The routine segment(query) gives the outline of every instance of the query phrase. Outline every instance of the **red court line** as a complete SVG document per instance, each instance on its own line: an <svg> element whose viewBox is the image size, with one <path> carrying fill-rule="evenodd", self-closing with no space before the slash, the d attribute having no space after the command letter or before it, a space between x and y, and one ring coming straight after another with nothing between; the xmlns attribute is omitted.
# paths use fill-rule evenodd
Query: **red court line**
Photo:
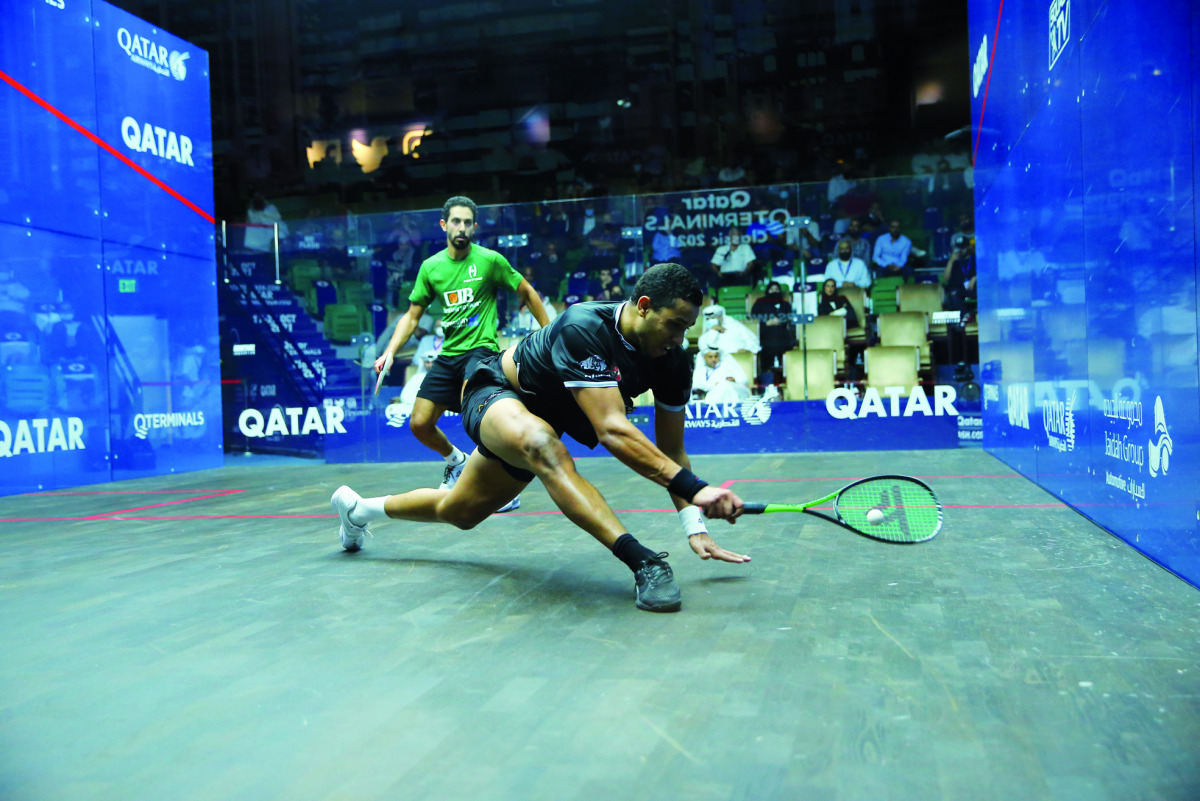
<svg viewBox="0 0 1200 801"><path fill-rule="evenodd" d="M855 481L865 477L863 476L856 476L852 477L829 477L807 478L773 478L737 479L727 480L719 488L726 489L737 483L774 482L808 482L831 481ZM916 478L925 480L948 479L986 479L995 478L1024 477L1017 473L1012 474L948 475L922 476L913 476Z"/></svg>
<svg viewBox="0 0 1200 801"><path fill-rule="evenodd" d="M170 493L177 494L203 492L203 490L192 490L180 489L178 490L121 490L99 491L52 491L33 493L25 493L24 497L37 496L66 496L107 495L143 494L162 493Z"/></svg>
<svg viewBox="0 0 1200 801"><path fill-rule="evenodd" d="M107 519L118 515L170 505L226 496L246 491L242 489L232 489L219 491L208 495L204 495L127 509L101 513L81 518L83 520L94 520Z"/></svg>
<svg viewBox="0 0 1200 801"><path fill-rule="evenodd" d="M172 196L201 216L210 224L215 225L216 219L141 166L48 102L0 69L0 78L69 126L83 135Z"/></svg>
<svg viewBox="0 0 1200 801"><path fill-rule="evenodd" d="M972 156L972 167L975 163L977 158L980 139L983 127L983 122L986 109L988 95L994 64L994 59L998 42L1003 9L1003 0L1001 0L999 8L996 28L991 53L989 56L987 78L985 82L985 94L982 102L975 146Z"/></svg>

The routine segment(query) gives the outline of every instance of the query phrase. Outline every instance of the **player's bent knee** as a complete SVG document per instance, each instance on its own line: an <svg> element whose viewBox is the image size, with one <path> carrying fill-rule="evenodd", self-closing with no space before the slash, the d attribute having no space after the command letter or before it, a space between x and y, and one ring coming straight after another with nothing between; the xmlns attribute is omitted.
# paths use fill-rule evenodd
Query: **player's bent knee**
<svg viewBox="0 0 1200 801"><path fill-rule="evenodd" d="M461 530L471 530L477 526L490 515L490 511L485 511L467 508L462 504L451 504L443 500L438 505L438 515L439 519Z"/></svg>
<svg viewBox="0 0 1200 801"><path fill-rule="evenodd" d="M539 429L527 435L522 444L522 449L531 470L540 477L559 469L565 464L573 464L570 456L560 439L551 431Z"/></svg>

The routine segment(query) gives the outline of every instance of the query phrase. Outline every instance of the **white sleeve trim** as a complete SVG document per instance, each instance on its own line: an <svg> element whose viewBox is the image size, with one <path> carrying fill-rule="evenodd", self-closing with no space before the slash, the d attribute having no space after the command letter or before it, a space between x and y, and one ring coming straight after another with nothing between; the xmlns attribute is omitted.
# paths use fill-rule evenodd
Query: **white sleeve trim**
<svg viewBox="0 0 1200 801"><path fill-rule="evenodd" d="M612 387L616 387L620 385L616 381L606 382L598 382L569 381L564 383L564 387L569 388L589 388Z"/></svg>
<svg viewBox="0 0 1200 801"><path fill-rule="evenodd" d="M686 408L686 404L677 406L665 404L660 402L656 400L655 405L666 410L674 412L684 411Z"/></svg>

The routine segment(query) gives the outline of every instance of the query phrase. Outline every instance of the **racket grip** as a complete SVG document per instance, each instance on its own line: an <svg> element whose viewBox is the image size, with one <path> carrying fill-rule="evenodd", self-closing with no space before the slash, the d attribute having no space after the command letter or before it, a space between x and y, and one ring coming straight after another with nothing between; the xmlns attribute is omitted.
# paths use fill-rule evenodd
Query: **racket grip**
<svg viewBox="0 0 1200 801"><path fill-rule="evenodd" d="M766 503L750 503L748 502L743 504L743 514L761 514L765 512L767 505Z"/></svg>

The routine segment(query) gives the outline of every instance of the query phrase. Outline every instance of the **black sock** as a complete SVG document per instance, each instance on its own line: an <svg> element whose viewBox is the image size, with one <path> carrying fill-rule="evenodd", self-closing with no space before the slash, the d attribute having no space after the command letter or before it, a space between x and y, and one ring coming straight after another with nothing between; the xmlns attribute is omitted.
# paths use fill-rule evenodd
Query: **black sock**
<svg viewBox="0 0 1200 801"><path fill-rule="evenodd" d="M644 546L629 533L625 533L615 541L612 551L614 555L628 566L631 571L636 571L641 564L656 557L655 553Z"/></svg>

